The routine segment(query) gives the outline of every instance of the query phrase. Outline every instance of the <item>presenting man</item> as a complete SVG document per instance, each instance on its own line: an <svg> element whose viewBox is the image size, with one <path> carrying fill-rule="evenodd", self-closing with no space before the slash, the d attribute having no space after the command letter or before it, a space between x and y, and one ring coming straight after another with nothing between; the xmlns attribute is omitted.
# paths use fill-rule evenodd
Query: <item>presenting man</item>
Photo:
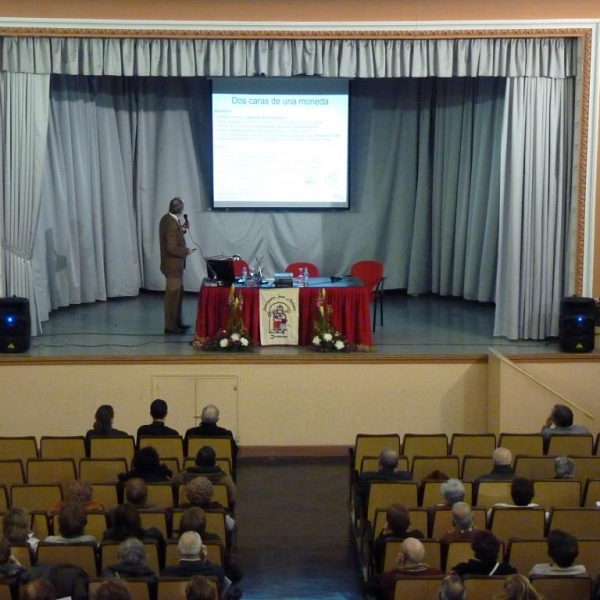
<svg viewBox="0 0 600 600"><path fill-rule="evenodd" d="M160 269L166 279L164 314L165 324L165 334L184 334L190 326L182 324L181 313L183 294L183 275L186 257L195 250L187 247L184 239L184 235L189 227L188 223L181 224L179 220L184 211L184 203L180 198L176 197L170 201L169 212L162 217L159 224L159 234L161 261Z"/></svg>

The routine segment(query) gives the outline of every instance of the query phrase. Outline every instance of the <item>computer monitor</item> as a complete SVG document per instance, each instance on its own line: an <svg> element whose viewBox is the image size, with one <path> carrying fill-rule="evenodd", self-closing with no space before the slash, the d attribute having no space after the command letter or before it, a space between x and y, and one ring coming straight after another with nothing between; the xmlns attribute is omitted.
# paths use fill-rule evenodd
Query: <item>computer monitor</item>
<svg viewBox="0 0 600 600"><path fill-rule="evenodd" d="M235 279L234 272L233 259L229 258L221 258L217 259L214 258L206 260L208 278L228 283L232 283Z"/></svg>

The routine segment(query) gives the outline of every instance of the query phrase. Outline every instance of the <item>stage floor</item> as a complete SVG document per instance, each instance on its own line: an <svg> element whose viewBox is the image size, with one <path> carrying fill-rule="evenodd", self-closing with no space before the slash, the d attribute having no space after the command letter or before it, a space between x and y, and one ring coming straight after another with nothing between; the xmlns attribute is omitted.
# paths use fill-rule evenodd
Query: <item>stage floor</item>
<svg viewBox="0 0 600 600"><path fill-rule="evenodd" d="M34 337L28 355L38 357L83 355L92 356L199 356L213 354L199 351L191 347L196 315L197 293L186 293L184 299L184 321L192 326L189 335L169 336L163 334L163 294L158 292L143 292L138 297L113 299L107 301L68 307L52 311L49 320L42 323L42 334ZM557 339L538 341L514 341L492 336L495 305L433 295L414 297L396 291L387 292L384 301L384 327L377 326L373 339L375 353L382 355L487 355L489 346L506 355L551 354L560 353ZM279 356L313 354L312 350L303 347L255 347L254 353Z"/></svg>

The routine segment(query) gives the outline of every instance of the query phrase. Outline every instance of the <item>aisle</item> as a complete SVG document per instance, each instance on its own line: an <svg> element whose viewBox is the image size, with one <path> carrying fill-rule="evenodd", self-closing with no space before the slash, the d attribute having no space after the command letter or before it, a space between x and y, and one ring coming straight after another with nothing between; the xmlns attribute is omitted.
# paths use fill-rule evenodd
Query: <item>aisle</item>
<svg viewBox="0 0 600 600"><path fill-rule="evenodd" d="M347 499L348 491L348 459L258 459L240 459L238 470L239 499L235 517L239 526L238 545L238 556L245 575L239 586L244 590L244 598L250 600L284 600L299 599L322 600L358 600L364 598L361 585L362 577L358 562L355 541L352 535Z"/></svg>

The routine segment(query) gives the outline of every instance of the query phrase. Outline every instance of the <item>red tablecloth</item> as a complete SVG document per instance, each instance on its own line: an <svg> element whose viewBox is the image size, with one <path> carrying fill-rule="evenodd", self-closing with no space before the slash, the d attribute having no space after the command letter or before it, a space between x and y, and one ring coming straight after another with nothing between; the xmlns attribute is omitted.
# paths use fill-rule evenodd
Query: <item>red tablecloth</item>
<svg viewBox="0 0 600 600"><path fill-rule="evenodd" d="M324 287L327 291L327 301L331 304L333 311L332 325L338 330L352 343L368 346L372 346L372 336L370 314L370 294L368 289L362 286L361 281L355 279L332 283L328 278L311 278L310 286L300 288L299 301L299 344L305 346L311 345L314 334L313 324L316 316L318 292ZM208 337L227 325L229 310L227 300L230 290L230 286L212 287L203 285L200 289L196 325L196 334L201 338ZM260 344L260 334L259 315L260 311L259 288L253 287L245 287L240 285L235 288L243 293L243 314L244 322L254 343Z"/></svg>

